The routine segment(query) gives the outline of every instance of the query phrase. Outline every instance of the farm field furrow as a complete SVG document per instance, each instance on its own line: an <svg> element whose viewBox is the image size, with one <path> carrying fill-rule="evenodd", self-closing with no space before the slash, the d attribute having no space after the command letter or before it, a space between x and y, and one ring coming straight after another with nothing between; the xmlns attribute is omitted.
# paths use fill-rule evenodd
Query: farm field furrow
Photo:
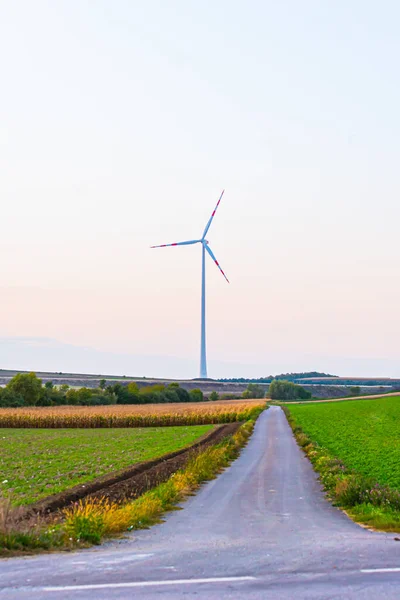
<svg viewBox="0 0 400 600"><path fill-rule="evenodd" d="M368 400L346 401L316 404L289 405L290 413L294 417L296 425L302 428L306 435L320 446L328 450L330 454L342 460L347 467L383 485L387 485L396 489L400 489L400 396Z"/></svg>
<svg viewBox="0 0 400 600"><path fill-rule="evenodd" d="M63 491L76 485L90 481L102 475L125 468L142 461L149 460L188 446L213 428L210 424L201 426L163 427L140 429L66 429L0 429L0 496L9 497L14 505L29 504L47 496Z"/></svg>
<svg viewBox="0 0 400 600"><path fill-rule="evenodd" d="M261 400L225 401L186 403L131 405L81 406L34 407L26 408L0 408L0 427L7 428L63 428L87 428L139 427L212 424L248 420L254 411L265 406L265 401Z"/></svg>

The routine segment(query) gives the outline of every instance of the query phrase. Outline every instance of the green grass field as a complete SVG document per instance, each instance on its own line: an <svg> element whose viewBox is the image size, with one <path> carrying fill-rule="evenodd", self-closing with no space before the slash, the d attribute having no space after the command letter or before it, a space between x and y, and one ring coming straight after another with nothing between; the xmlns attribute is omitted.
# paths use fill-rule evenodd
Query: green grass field
<svg viewBox="0 0 400 600"><path fill-rule="evenodd" d="M296 425L300 426L310 439L328 450L330 454L342 460L345 465L350 469L374 480L382 485L387 485L395 489L400 489L400 396L368 400L345 401L307 405L289 405L290 413L294 417Z"/></svg>
<svg viewBox="0 0 400 600"><path fill-rule="evenodd" d="M213 428L212 424L197 426L115 429L0 429L0 497L10 497L14 505L28 504L52 494L60 492L81 483L87 482L107 473L128 467L136 463L158 457L190 445L198 438Z"/></svg>

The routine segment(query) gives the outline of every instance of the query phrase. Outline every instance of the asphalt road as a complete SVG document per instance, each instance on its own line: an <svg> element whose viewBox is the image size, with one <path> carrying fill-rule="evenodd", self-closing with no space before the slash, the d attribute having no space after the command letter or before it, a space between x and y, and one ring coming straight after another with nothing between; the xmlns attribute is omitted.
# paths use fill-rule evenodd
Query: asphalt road
<svg viewBox="0 0 400 600"><path fill-rule="evenodd" d="M45 555L0 561L0 598L97 600L131 598L202 599L294 599L400 598L400 542L394 541L395 535L367 531L355 524L326 501L310 464L297 446L281 409L275 406L261 415L249 444L232 466L183 504L183 510L171 512L165 522L145 531L138 532L124 540L81 552Z"/></svg>

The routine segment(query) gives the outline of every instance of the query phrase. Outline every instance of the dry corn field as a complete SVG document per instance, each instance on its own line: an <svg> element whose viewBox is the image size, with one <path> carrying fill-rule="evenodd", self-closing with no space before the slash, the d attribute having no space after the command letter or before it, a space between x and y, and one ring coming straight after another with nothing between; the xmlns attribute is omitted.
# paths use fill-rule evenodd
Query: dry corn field
<svg viewBox="0 0 400 600"><path fill-rule="evenodd" d="M257 411L265 406L265 400L228 400L209 402L135 405L79 406L38 407L22 408L0 408L0 427L5 428L100 428L123 427L143 427L212 424L242 421L249 419Z"/></svg>

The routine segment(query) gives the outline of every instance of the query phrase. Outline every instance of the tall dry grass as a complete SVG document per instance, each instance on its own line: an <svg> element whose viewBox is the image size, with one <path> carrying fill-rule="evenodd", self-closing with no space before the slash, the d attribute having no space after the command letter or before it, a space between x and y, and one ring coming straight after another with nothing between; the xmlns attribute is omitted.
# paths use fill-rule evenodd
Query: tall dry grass
<svg viewBox="0 0 400 600"><path fill-rule="evenodd" d="M34 523L29 522L25 522L20 519L20 510L12 507L10 499L4 499L0 497L0 557L9 554L7 553L23 552L40 549L45 550L66 545L71 542L66 540L65 534L60 527L56 528L45 528L37 519Z"/></svg>

